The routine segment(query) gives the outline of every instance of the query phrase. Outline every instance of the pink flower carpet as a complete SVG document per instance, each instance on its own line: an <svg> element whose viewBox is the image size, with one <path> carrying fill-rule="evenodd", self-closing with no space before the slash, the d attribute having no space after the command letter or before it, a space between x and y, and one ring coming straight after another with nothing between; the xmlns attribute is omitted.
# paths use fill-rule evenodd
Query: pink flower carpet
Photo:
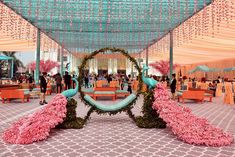
<svg viewBox="0 0 235 157"><path fill-rule="evenodd" d="M62 122L64 117L66 116L66 110L67 98L60 94L57 94L49 103L49 104L42 109L37 112L31 114L27 116L22 118L18 121L14 123L11 127L4 132L2 136L4 141L9 143L16 144L29 144L35 142L33 141L38 141L46 139L49 135L50 130L55 127L58 123Z"/></svg>
<svg viewBox="0 0 235 157"><path fill-rule="evenodd" d="M154 94L155 100L153 106L154 109L156 109L162 119L166 122L168 127L170 128L174 135L175 135L181 140L187 143L192 144L198 145L215 146L224 146L229 145L233 143L233 139L232 135L223 132L223 130L215 127L209 124L207 120L203 118L199 118L192 114L190 109L186 107L182 107L177 104L178 103L170 99L169 94L167 90L162 84L158 84L155 90L155 96Z"/></svg>

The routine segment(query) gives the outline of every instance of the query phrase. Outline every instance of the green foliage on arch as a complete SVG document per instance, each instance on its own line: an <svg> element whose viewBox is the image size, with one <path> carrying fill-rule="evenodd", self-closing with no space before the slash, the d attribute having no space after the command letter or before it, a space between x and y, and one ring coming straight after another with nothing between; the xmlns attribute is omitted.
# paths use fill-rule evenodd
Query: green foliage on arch
<svg viewBox="0 0 235 157"><path fill-rule="evenodd" d="M83 84L84 72L83 72L88 60L92 59L97 55L100 53L104 53L108 51L109 51L112 53L120 53L127 58L133 63L135 67L138 71L138 79L139 83L136 95L136 99L132 101L129 105L121 109L116 111L106 112L94 107L93 106L92 111L96 111L99 114L106 113L110 113L108 114L113 115L121 112L126 111L133 120L134 120L134 115L133 117L130 111L133 106L138 98L140 96L143 82L141 76L142 74L141 69L138 64L136 60L132 56L128 54L128 52L123 49L117 48L111 48L107 47L99 50L97 50L90 54L84 57L84 58L79 68L79 75L78 79L79 83L79 90L81 99L84 103L86 105L91 106L93 105L88 103L90 102L85 101L84 98L84 94L81 89L81 85ZM89 116L87 115L85 119L88 119Z"/></svg>
<svg viewBox="0 0 235 157"><path fill-rule="evenodd" d="M80 67L79 68L79 75L78 79L79 83L79 87L80 97L84 104L90 107L89 111L88 111L86 116L84 118L76 117L76 112L77 102L73 99L68 100L67 107L66 105L67 111L66 117L63 122L56 127L58 128L71 129L69 128L77 129L81 129L87 121L89 118L92 112L97 112L98 114L102 114L107 113L110 115L114 115L121 112L126 112L129 116L136 124L138 127L143 128L164 128L166 127L166 123L162 120L156 112L156 111L152 109L152 105L154 100L153 94L154 94L152 90L146 92L144 98L144 104L142 108L142 110L143 116L141 116L135 117L135 116L131 111L131 110L136 102L137 98L139 97L142 92L142 85L143 83L141 75L142 75L141 69L138 64L136 60L128 54L125 50L116 48L103 48L92 53L84 58ZM106 112L99 109L93 106L89 102L85 101L84 96L84 94L81 89L81 85L83 84L83 80L84 76L83 70L88 60L91 59L97 55L97 54L106 52L107 51L112 51L110 52L115 53L119 52L129 59L132 63L133 62L139 73L138 77L139 79L139 84L135 99L127 106L123 108L116 111L112 111Z"/></svg>

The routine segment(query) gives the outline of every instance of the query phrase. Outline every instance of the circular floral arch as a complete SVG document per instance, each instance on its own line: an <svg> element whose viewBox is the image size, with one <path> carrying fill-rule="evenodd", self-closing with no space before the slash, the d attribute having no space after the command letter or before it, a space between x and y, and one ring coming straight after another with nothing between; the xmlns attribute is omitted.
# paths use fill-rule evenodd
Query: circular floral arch
<svg viewBox="0 0 235 157"><path fill-rule="evenodd" d="M97 55L100 53L105 53L103 52L109 51L113 53L120 53L127 58L133 63L135 67L138 71L138 80L139 82L137 91L136 95L136 99L129 105L123 109L120 110L116 112L111 112L111 114L119 112L124 110L131 109L131 108L136 101L139 96L141 93L143 81L142 80L142 74L141 69L138 64L136 60L132 56L128 54L128 52L123 49L117 48L110 48L106 47L108 48L103 48L99 50L97 50L86 56L84 58L82 61L81 65L79 67L79 75L78 79L79 85L79 90L81 98L82 101L87 105L92 106L86 101L85 101L84 97L84 93L82 91L81 86L83 83L84 73L84 69L88 61L88 60L92 59ZM96 108L97 111L103 112L105 111L100 111L100 110Z"/></svg>

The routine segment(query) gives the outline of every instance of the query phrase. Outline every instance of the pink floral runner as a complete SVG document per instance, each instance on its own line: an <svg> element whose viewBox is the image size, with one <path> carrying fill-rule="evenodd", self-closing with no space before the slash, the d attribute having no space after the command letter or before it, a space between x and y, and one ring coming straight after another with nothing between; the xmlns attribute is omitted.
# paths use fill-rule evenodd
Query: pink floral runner
<svg viewBox="0 0 235 157"><path fill-rule="evenodd" d="M2 138L3 136L4 141L14 144L29 144L35 142L33 141L38 141L46 139L49 135L50 130L55 127L58 123L62 122L64 117L66 116L66 110L67 98L60 94L57 94L44 108L32 114L22 118L18 121L14 123L11 127L4 132Z"/></svg>
<svg viewBox="0 0 235 157"><path fill-rule="evenodd" d="M168 91L164 87L162 84L158 84L155 90L155 101L152 108L156 109L160 116L167 124L167 125L177 137L187 143L192 144L198 145L215 146L222 146L229 145L233 142L233 138L232 135L223 132L223 130L210 125L206 119L197 117L192 114L190 109L186 107L182 107L177 105L177 102L170 100Z"/></svg>

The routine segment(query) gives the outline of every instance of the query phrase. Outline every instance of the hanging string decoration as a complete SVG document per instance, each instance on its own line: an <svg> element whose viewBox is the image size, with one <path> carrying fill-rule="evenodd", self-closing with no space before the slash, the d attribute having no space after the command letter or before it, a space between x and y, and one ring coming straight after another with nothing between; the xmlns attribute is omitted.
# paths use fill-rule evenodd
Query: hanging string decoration
<svg viewBox="0 0 235 157"><path fill-rule="evenodd" d="M219 32L225 27L229 27L229 23L234 19L234 15L235 11L234 6L234 2L230 0L215 0L211 3L210 1L205 0L201 1L197 0L194 0L194 11L195 15L191 17L177 27L173 29L174 43L174 47L179 47L185 44L189 43L193 41L193 39L199 38L203 38L206 36L216 37ZM150 56L161 56L161 53L165 52L168 57L169 49L169 41L166 41L170 38L167 34L164 38L158 38L154 44L150 44L149 48ZM177 10L172 11L177 13L177 19L184 17L189 17L189 13L190 11L189 7L192 1L187 1L182 6L180 0L175 1ZM158 8L160 8L159 13L160 11L159 17L164 16L161 10L161 0ZM198 5L203 4L203 9ZM145 49L141 53L145 54ZM168 18L168 19L172 16L169 16ZM168 13L171 14L171 11ZM209 5L207 4L212 3Z"/></svg>

